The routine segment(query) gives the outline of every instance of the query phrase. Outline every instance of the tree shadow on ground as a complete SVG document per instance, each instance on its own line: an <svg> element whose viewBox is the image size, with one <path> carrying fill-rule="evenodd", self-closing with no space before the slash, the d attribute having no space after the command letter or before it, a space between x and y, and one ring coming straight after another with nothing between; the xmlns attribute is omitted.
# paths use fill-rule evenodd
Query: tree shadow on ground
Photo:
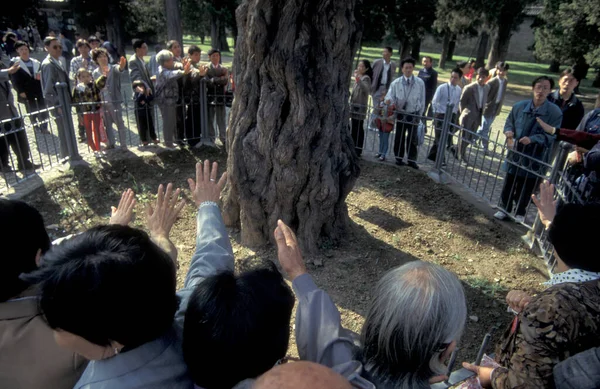
<svg viewBox="0 0 600 389"><path fill-rule="evenodd" d="M507 235L505 227L482 213L466 199L461 197L443 185L437 184L423 172L407 168L398 168L364 161L361 175L355 187L355 191L363 189L367 189L379 193L388 202L407 203L419 213L434 218L443 223L449 223L454 231L482 245L489 245L498 250L504 251L522 244L517 234L510 234L510 241L505 240Z"/></svg>

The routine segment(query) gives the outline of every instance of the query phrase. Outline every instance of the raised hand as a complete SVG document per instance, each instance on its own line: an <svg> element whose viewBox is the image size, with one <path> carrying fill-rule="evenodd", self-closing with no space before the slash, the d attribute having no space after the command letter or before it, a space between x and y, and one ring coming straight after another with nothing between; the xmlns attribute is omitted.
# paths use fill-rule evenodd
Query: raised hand
<svg viewBox="0 0 600 389"><path fill-rule="evenodd" d="M184 65L183 70L185 75L189 74L192 70L191 62L189 61L184 60Z"/></svg>
<svg viewBox="0 0 600 389"><path fill-rule="evenodd" d="M127 62L126 58L122 56L121 55L119 63L119 67L120 71L122 71L126 68Z"/></svg>
<svg viewBox="0 0 600 389"><path fill-rule="evenodd" d="M181 189L177 189L173 194L173 184L169 183L167 186L165 192L163 184L159 186L157 194L157 199L154 206L149 205L147 209L147 226L151 236L156 237L164 238L168 239L170 234L171 229L184 205L184 200L178 201Z"/></svg>
<svg viewBox="0 0 600 389"><path fill-rule="evenodd" d="M111 206L111 216L108 224L118 224L123 226L127 226L131 223L133 215L133 211L136 204L136 200L134 191L132 189L128 189L123 192L121 198L117 207Z"/></svg>
<svg viewBox="0 0 600 389"><path fill-rule="evenodd" d="M540 185L540 189L539 198L532 194L532 199L538 209L538 214L542 223L548 228L553 220L556 214L556 209L557 201L554 200L554 186L547 181L545 181Z"/></svg>
<svg viewBox="0 0 600 389"><path fill-rule="evenodd" d="M542 128L546 133L551 134L551 135L555 133L555 131L554 127L551 126L543 121L540 117L536 118L537 122Z"/></svg>
<svg viewBox="0 0 600 389"><path fill-rule="evenodd" d="M218 167L218 163L213 161L212 168L209 160L205 160L204 163L198 162L196 165L196 180L189 178L188 181L189 187L197 207L205 201L218 202L220 197L220 194L225 185L227 178L227 172L223 173L217 182Z"/></svg>
<svg viewBox="0 0 600 389"><path fill-rule="evenodd" d="M531 300L531 296L526 293L526 292L518 290L511 290L507 295L506 299L508 306L516 312L519 313L528 305Z"/></svg>
<svg viewBox="0 0 600 389"><path fill-rule="evenodd" d="M15 73L19 70L20 66L20 64L19 62L15 62L12 66L7 69L8 74L12 74L11 75Z"/></svg>
<svg viewBox="0 0 600 389"><path fill-rule="evenodd" d="M306 269L296 237L293 231L282 221L278 219L278 225L274 232L274 236L277 244L279 262L283 269L288 275L292 281L299 276L306 273Z"/></svg>

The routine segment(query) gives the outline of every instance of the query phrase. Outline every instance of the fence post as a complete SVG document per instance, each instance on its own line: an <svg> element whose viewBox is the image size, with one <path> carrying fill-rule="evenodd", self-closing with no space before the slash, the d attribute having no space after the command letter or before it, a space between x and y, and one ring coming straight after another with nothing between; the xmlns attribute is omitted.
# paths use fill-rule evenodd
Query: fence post
<svg viewBox="0 0 600 389"><path fill-rule="evenodd" d="M571 149L571 144L561 141L559 145L560 150L554 164L553 164L549 180L552 184L556 184L558 180L559 176L559 171L563 169L570 149Z"/></svg>
<svg viewBox="0 0 600 389"><path fill-rule="evenodd" d="M210 137L208 133L208 118L207 120L208 111L207 106L206 83L205 79L201 79L199 86L200 86L199 91L199 99L200 105L199 103L200 113L199 111L200 119L201 133L200 137L201 139L200 141L202 145L206 142L210 142Z"/></svg>
<svg viewBox="0 0 600 389"><path fill-rule="evenodd" d="M447 140L450 130L450 126L454 104L447 104L446 110L442 124L441 132L437 147L436 159L434 165L434 169L428 174L432 179L438 183L444 183L442 168L442 164L444 163L445 159L445 152L447 145ZM434 125L434 137L435 133L436 122L435 117L433 121Z"/></svg>
<svg viewBox="0 0 600 389"><path fill-rule="evenodd" d="M70 97L68 85L65 83L56 83L55 86L58 91L59 105L62 112L62 124L63 122L62 130L59 126L58 131L63 131L63 136L58 138L65 140L68 153L71 161L77 161L82 159L78 151L77 141L75 133L75 130L71 113Z"/></svg>

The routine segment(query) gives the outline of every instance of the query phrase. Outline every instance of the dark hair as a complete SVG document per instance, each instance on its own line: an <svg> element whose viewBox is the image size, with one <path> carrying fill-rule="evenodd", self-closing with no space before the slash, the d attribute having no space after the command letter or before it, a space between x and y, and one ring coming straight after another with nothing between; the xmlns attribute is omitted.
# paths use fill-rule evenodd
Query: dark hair
<svg viewBox="0 0 600 389"><path fill-rule="evenodd" d="M104 55L108 58L109 58L109 56L108 51L104 48L101 47L93 49L91 53L92 61L97 64L97 60L99 56Z"/></svg>
<svg viewBox="0 0 600 389"><path fill-rule="evenodd" d="M160 44L158 44L154 46L155 53L157 53L162 50L162 45Z"/></svg>
<svg viewBox="0 0 600 389"><path fill-rule="evenodd" d="M458 61L456 67L461 69L470 64L466 61L460 61L459 63Z"/></svg>
<svg viewBox="0 0 600 389"><path fill-rule="evenodd" d="M50 36L49 36L45 38L44 39L44 46L46 47L50 46L53 41L59 41L59 38Z"/></svg>
<svg viewBox="0 0 600 389"><path fill-rule="evenodd" d="M460 79L463 75L463 71L458 67L457 67L453 69L452 69L451 73L457 73L459 76Z"/></svg>
<svg viewBox="0 0 600 389"><path fill-rule="evenodd" d="M17 40L17 36L16 34L12 32L9 32L4 35L3 40L5 42L9 39L15 40L15 41Z"/></svg>
<svg viewBox="0 0 600 389"><path fill-rule="evenodd" d="M142 39L137 38L132 40L132 44L134 51L137 49L141 48L146 42Z"/></svg>
<svg viewBox="0 0 600 389"><path fill-rule="evenodd" d="M288 349L291 315L294 304L294 296L281 275L272 262L265 261L264 266L236 275L229 270L207 278L198 285L191 296L185 317L183 339L183 354L194 382L199 386L210 389L230 388L244 379L256 377L269 370L277 361L285 356ZM232 370L232 355L239 361Z"/></svg>
<svg viewBox="0 0 600 389"><path fill-rule="evenodd" d="M477 62L476 61L475 59L471 59L467 62L469 62L469 64L473 64Z"/></svg>
<svg viewBox="0 0 600 389"><path fill-rule="evenodd" d="M95 227L54 247L46 254L41 268L30 276L31 281L40 283L40 307L50 327L70 332L100 346L108 346L112 340L118 342L130 349L162 336L172 325L179 300L176 294L176 269L171 257L152 242L144 231L118 225L107 225Z"/></svg>
<svg viewBox="0 0 600 389"><path fill-rule="evenodd" d="M18 295L28 287L29 283L18 278L21 274L31 272L37 268L36 256L39 249L43 254L49 249L51 245L42 216L36 209L21 201L4 199L0 199L0 245L3 251L0 266L0 303Z"/></svg>
<svg viewBox="0 0 600 389"><path fill-rule="evenodd" d="M477 69L477 74L485 77L489 76L489 70L484 67L481 67Z"/></svg>
<svg viewBox="0 0 600 389"><path fill-rule="evenodd" d="M97 36L93 35L89 36L87 40L88 42L92 42L95 41L100 42L100 40Z"/></svg>
<svg viewBox="0 0 600 389"><path fill-rule="evenodd" d="M365 75L366 74L372 81L373 77L373 70L371 66L370 61L366 59L362 59L364 60L359 61L363 63L366 69Z"/></svg>
<svg viewBox="0 0 600 389"><path fill-rule="evenodd" d="M167 42L166 46L168 50L171 50L175 43L179 44L180 43L176 40L171 40Z"/></svg>
<svg viewBox="0 0 600 389"><path fill-rule="evenodd" d="M550 88L553 89L554 87L554 83L553 79L547 76L540 76L536 78L535 78L532 83L532 88L534 88L536 84L541 83L541 82L546 80L549 81L550 85Z"/></svg>
<svg viewBox="0 0 600 389"><path fill-rule="evenodd" d="M433 58L430 56L423 56L423 58L427 59L431 62L433 63Z"/></svg>
<svg viewBox="0 0 600 389"><path fill-rule="evenodd" d="M26 42L19 40L20 41L16 41L14 45L14 49L15 51L21 47L25 46L26 47L29 49L30 49L28 44Z"/></svg>
<svg viewBox="0 0 600 389"><path fill-rule="evenodd" d="M213 49L215 48L212 49L208 51L208 55L209 57L214 54L217 53L221 54L219 53L221 52L217 49Z"/></svg>
<svg viewBox="0 0 600 389"><path fill-rule="evenodd" d="M559 79L560 79L567 75L574 75L572 76L576 78L575 75L575 73L573 69L573 68L570 67L565 69L560 73ZM16 44L15 47L16 49Z"/></svg>
<svg viewBox="0 0 600 389"><path fill-rule="evenodd" d="M201 50L198 46L194 45L191 45L188 49L188 55L191 55L198 52L201 52Z"/></svg>
<svg viewBox="0 0 600 389"><path fill-rule="evenodd" d="M145 89L146 89L146 85L143 81L139 80L135 80L134 82L133 80L132 86L134 89L140 86Z"/></svg>
<svg viewBox="0 0 600 389"><path fill-rule="evenodd" d="M416 65L416 61L415 59L411 57L406 57L408 58L404 58L401 62L401 68L407 63L409 63L413 65L414 66Z"/></svg>
<svg viewBox="0 0 600 389"><path fill-rule="evenodd" d="M384 49L386 50L391 54L393 54L393 50L392 47L388 46L385 46Z"/></svg>
<svg viewBox="0 0 600 389"><path fill-rule="evenodd" d="M509 64L504 61L499 61L498 63L497 61L495 68L497 69L501 69L505 71L508 71L509 69Z"/></svg>
<svg viewBox="0 0 600 389"><path fill-rule="evenodd" d="M598 261L597 254L593 243L597 237L597 233L594 227L595 223L600 219L600 204L593 203L584 205L572 203L566 203L559 207L549 230L549 240L552 244L558 255L565 264L571 268L580 269L595 272L600 272L600 261Z"/></svg>
<svg viewBox="0 0 600 389"><path fill-rule="evenodd" d="M92 48L91 47L88 41L84 39L78 39L76 43L76 48L78 48L82 46L87 46L88 48Z"/></svg>

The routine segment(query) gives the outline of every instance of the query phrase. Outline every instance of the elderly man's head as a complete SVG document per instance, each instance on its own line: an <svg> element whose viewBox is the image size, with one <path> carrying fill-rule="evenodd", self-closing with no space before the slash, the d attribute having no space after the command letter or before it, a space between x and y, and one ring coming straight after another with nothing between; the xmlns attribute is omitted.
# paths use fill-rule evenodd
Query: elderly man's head
<svg viewBox="0 0 600 389"><path fill-rule="evenodd" d="M277 366L270 370L259 378L255 383L252 389L350 389L351 385L345 378L327 367L311 362L301 361Z"/></svg>
<svg viewBox="0 0 600 389"><path fill-rule="evenodd" d="M156 56L156 60L159 65L166 69L173 69L174 65L174 56L172 52L168 50L161 50Z"/></svg>
<svg viewBox="0 0 600 389"><path fill-rule="evenodd" d="M463 288L456 276L440 266L422 261L414 261L389 271L377 284L371 306L362 330L363 363L378 384L400 388L412 388L424 386L432 376L444 373L444 361L453 350L464 329L467 312Z"/></svg>

